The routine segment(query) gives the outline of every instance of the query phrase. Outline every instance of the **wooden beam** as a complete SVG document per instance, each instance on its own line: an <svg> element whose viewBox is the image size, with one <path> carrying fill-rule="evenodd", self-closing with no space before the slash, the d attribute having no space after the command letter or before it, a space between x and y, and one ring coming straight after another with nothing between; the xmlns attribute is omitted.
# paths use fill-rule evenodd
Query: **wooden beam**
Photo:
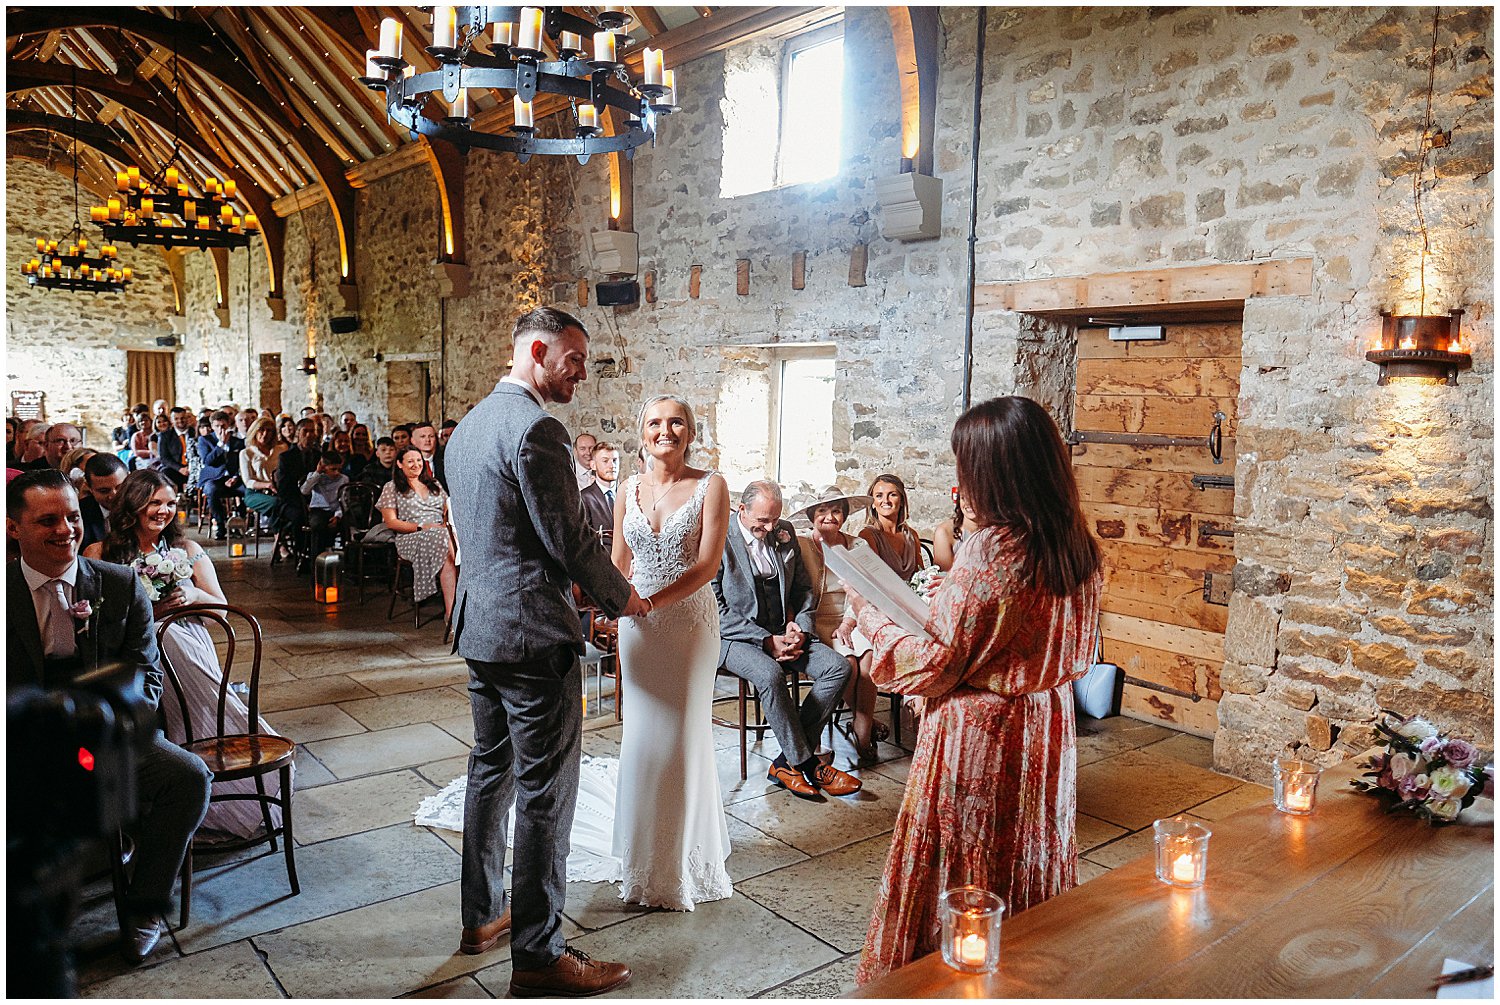
<svg viewBox="0 0 1500 1005"><path fill-rule="evenodd" d="M1047 316L1100 310L1198 304L1217 307L1259 296L1307 295L1312 292L1312 258L1160 269L1027 281L977 284L975 291L975 309L1002 309Z"/></svg>
<svg viewBox="0 0 1500 1005"><path fill-rule="evenodd" d="M631 7L630 10L648 34L653 37L661 35L667 30L665 24L657 13L654 7L642 6L638 7Z"/></svg>
<svg viewBox="0 0 1500 1005"><path fill-rule="evenodd" d="M230 299L229 249L220 247L208 249L215 267L216 281L216 300L215 313L221 328L230 328Z"/></svg>
<svg viewBox="0 0 1500 1005"><path fill-rule="evenodd" d="M901 89L902 156L918 173L931 176L933 172L933 151L941 28L937 7L887 7L895 45L896 67Z"/></svg>

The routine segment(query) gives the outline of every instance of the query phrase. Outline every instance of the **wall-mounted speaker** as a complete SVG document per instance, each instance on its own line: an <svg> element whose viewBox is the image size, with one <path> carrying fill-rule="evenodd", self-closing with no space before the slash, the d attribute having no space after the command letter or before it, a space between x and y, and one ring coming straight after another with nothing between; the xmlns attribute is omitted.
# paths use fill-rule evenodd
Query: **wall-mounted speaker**
<svg viewBox="0 0 1500 1005"><path fill-rule="evenodd" d="M347 334L358 330L360 326L360 320L358 315L342 315L330 317L329 322L330 331L335 334Z"/></svg>
<svg viewBox="0 0 1500 1005"><path fill-rule="evenodd" d="M155 344L160 347L176 347L180 345L179 339L174 335L168 335L166 336L159 336L155 338Z"/></svg>
<svg viewBox="0 0 1500 1005"><path fill-rule="evenodd" d="M640 294L639 284L633 280L624 281L601 281L596 286L596 298L599 306L614 306L629 305L638 303Z"/></svg>

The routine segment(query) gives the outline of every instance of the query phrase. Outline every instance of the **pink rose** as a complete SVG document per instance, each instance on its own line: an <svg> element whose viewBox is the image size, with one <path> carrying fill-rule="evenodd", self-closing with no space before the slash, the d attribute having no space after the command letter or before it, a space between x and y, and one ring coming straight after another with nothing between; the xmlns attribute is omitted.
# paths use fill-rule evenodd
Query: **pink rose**
<svg viewBox="0 0 1500 1005"><path fill-rule="evenodd" d="M1449 739L1443 747L1442 755L1449 765L1459 769L1466 769L1475 764L1479 757L1479 750L1472 744L1461 739Z"/></svg>
<svg viewBox="0 0 1500 1005"><path fill-rule="evenodd" d="M1422 740L1419 745L1419 751L1424 757L1433 758L1440 750L1443 746L1444 741L1440 738L1436 736L1431 736Z"/></svg>
<svg viewBox="0 0 1500 1005"><path fill-rule="evenodd" d="M1426 798L1431 780L1426 774L1413 774L1403 777L1398 781L1396 791L1405 800Z"/></svg>
<svg viewBox="0 0 1500 1005"><path fill-rule="evenodd" d="M83 599L73 604L70 609L70 613L75 619L85 621L93 615L93 607L89 600Z"/></svg>

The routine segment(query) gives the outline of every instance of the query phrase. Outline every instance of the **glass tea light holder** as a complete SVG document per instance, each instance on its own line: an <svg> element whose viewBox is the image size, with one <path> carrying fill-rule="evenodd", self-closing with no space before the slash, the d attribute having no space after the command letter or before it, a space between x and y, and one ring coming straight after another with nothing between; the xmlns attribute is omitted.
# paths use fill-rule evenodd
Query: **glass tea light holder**
<svg viewBox="0 0 1500 1005"><path fill-rule="evenodd" d="M1312 813L1316 802L1316 795L1321 769L1317 764L1292 757L1278 757L1274 764L1273 803L1280 812L1295 815L1307 815Z"/></svg>
<svg viewBox="0 0 1500 1005"><path fill-rule="evenodd" d="M992 973L999 968L1001 923L1005 905L997 895L974 886L963 886L946 891L940 896L939 912L942 928L941 948L944 962L962 973L980 974Z"/></svg>
<svg viewBox="0 0 1500 1005"><path fill-rule="evenodd" d="M230 558L240 558L245 556L246 552L246 547L243 541L234 541L229 543L228 550Z"/></svg>
<svg viewBox="0 0 1500 1005"><path fill-rule="evenodd" d="M1194 889L1202 887L1206 879L1209 839L1212 831L1202 824L1181 816L1160 820L1154 822L1156 876L1159 881L1175 887Z"/></svg>

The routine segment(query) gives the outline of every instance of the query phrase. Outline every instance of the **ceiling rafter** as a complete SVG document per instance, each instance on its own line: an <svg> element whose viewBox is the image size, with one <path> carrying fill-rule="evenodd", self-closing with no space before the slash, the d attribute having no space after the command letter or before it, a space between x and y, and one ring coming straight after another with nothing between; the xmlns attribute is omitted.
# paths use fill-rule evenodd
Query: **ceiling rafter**
<svg viewBox="0 0 1500 1005"><path fill-rule="evenodd" d="M307 44L303 31L292 31L289 26L279 23L281 19L273 16L266 19L270 29L269 39L278 44L287 60L297 67L297 72L310 82L316 81L328 107L314 111L349 148L358 148L358 155L350 159L362 161L376 155L380 149L378 144L372 144L364 129L357 128L352 122L341 130L339 120L353 118L348 110L339 116L340 107L362 110L352 90L353 81L347 70L331 69L327 61L318 59ZM372 119L368 125L376 132L381 131ZM316 107L319 99L313 98Z"/></svg>

